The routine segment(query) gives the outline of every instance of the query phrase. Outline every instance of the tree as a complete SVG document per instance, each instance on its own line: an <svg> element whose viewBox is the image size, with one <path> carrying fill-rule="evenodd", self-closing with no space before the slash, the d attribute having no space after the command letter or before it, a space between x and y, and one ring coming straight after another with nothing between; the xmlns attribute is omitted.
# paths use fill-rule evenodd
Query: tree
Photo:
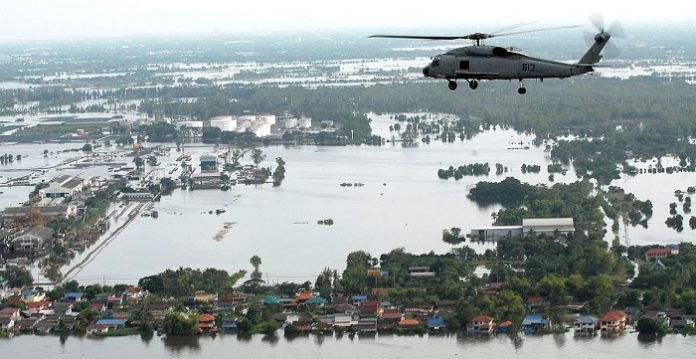
<svg viewBox="0 0 696 359"><path fill-rule="evenodd" d="M166 194L171 194L171 193L176 187L176 183L171 178L165 177L160 180L160 187L163 193Z"/></svg>
<svg viewBox="0 0 696 359"><path fill-rule="evenodd" d="M167 335L174 336L188 336L193 335L197 332L198 316L191 316L187 317L183 314L179 312L171 312L166 314L162 324L162 329Z"/></svg>
<svg viewBox="0 0 696 359"><path fill-rule="evenodd" d="M332 280L334 272L329 268L327 267L320 273L316 280L314 288L319 291L321 297L327 299L331 299L332 289Z"/></svg>
<svg viewBox="0 0 696 359"><path fill-rule="evenodd" d="M136 156L133 160L133 162L138 170L139 170L144 166L145 162L140 156Z"/></svg>
<svg viewBox="0 0 696 359"><path fill-rule="evenodd" d="M7 286L11 288L16 287L23 288L21 287L29 286L33 283L33 279L30 271L22 267L12 265L8 265L5 270L2 276L5 278Z"/></svg>
<svg viewBox="0 0 696 359"><path fill-rule="evenodd" d="M86 144L82 147L82 151L87 152L91 152L93 149L92 145L88 143Z"/></svg>
<svg viewBox="0 0 696 359"><path fill-rule="evenodd" d="M251 274L251 279L254 281L262 281L262 274L259 270L259 268L262 263L261 259L258 255L254 255L254 256L250 258L250 262L253 267L254 267L254 271Z"/></svg>
<svg viewBox="0 0 696 359"><path fill-rule="evenodd" d="M637 323L636 328L640 334L658 335L662 335L666 333L667 329L664 324L658 321L654 318L647 316L642 316Z"/></svg>
<svg viewBox="0 0 696 359"><path fill-rule="evenodd" d="M252 159L255 165L258 165L265 160L266 156L261 149L253 149L251 155Z"/></svg>

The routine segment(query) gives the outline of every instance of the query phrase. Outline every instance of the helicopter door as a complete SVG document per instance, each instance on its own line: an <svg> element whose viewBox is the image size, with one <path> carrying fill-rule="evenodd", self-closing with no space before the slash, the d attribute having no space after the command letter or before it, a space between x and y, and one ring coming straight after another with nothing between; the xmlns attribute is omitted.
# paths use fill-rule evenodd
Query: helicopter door
<svg viewBox="0 0 696 359"><path fill-rule="evenodd" d="M441 62L440 64L442 73L449 77L455 77L457 70L457 64L455 64L455 56L447 55L441 57Z"/></svg>

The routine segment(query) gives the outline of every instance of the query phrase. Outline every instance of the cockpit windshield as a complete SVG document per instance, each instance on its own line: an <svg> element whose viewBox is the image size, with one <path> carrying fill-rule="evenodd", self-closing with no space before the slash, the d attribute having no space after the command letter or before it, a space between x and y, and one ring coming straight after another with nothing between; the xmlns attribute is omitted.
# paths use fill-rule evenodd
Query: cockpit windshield
<svg viewBox="0 0 696 359"><path fill-rule="evenodd" d="M432 67L438 67L440 62L441 56L436 56L433 60L431 64Z"/></svg>

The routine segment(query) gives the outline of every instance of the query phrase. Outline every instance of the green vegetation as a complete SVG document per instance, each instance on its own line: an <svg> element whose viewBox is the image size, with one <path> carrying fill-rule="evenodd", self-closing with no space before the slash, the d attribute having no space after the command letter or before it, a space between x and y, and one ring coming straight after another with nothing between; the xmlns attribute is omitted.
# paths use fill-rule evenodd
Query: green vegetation
<svg viewBox="0 0 696 359"><path fill-rule="evenodd" d="M449 230L447 229L443 229L442 240L446 243L454 245L457 245L465 241L465 237L461 236L460 237L461 232L461 228L454 227Z"/></svg>
<svg viewBox="0 0 696 359"><path fill-rule="evenodd" d="M539 173L541 170L541 166L537 165L532 165L522 164L521 169L522 173Z"/></svg>
<svg viewBox="0 0 696 359"><path fill-rule="evenodd" d="M464 177L462 176L480 176L487 175L491 172L488 163L476 163L472 164L461 166L455 169L452 165L447 169L438 169L438 177L441 179L448 179L453 177L456 181Z"/></svg>
<svg viewBox="0 0 696 359"><path fill-rule="evenodd" d="M655 319L655 318L644 316L637 321L636 328L640 334L659 335L664 335L668 330L665 325Z"/></svg>
<svg viewBox="0 0 696 359"><path fill-rule="evenodd" d="M280 186L282 182L285 177L285 166L286 162L280 157L279 156L276 160L277 166L273 172L272 176L273 180L273 186L275 187Z"/></svg>
<svg viewBox="0 0 696 359"><path fill-rule="evenodd" d="M202 271L198 269L184 268L180 268L176 270L167 270L159 274L142 278L138 281L138 286L155 294L166 296L175 296L180 297L193 295L196 290L203 290L209 292L220 292L231 287L247 273L243 270L231 275L227 271L209 268Z"/></svg>
<svg viewBox="0 0 696 359"><path fill-rule="evenodd" d="M2 272L0 276L5 280L5 285L10 288L18 287L21 288L26 286L30 286L33 282L32 276L29 270L28 270L23 267L12 265L6 265L4 272Z"/></svg>
<svg viewBox="0 0 696 359"><path fill-rule="evenodd" d="M198 316L194 315L188 316L178 312L171 312L166 314L162 324L162 329L167 335L174 336L189 336L197 333Z"/></svg>

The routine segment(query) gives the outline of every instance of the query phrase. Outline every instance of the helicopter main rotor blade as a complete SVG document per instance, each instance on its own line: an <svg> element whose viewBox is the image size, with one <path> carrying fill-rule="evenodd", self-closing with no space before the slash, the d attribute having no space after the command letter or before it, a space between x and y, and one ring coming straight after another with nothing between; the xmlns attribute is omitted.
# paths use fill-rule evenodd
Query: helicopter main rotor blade
<svg viewBox="0 0 696 359"><path fill-rule="evenodd" d="M399 35L372 35L368 38L384 38L407 39L411 39L432 40L449 40L466 39L466 36L421 36Z"/></svg>
<svg viewBox="0 0 696 359"><path fill-rule="evenodd" d="M532 22L522 22L501 28L491 33L493 35L495 35L506 32L523 27L531 25L538 23L538 21L534 21Z"/></svg>
<svg viewBox="0 0 696 359"><path fill-rule="evenodd" d="M502 33L498 34L490 35L490 37L494 37L509 36L521 34L540 32L547 31L564 29L577 28L582 26L580 25L571 25L573 26L568 26L549 28L540 29L523 31L516 32Z"/></svg>

